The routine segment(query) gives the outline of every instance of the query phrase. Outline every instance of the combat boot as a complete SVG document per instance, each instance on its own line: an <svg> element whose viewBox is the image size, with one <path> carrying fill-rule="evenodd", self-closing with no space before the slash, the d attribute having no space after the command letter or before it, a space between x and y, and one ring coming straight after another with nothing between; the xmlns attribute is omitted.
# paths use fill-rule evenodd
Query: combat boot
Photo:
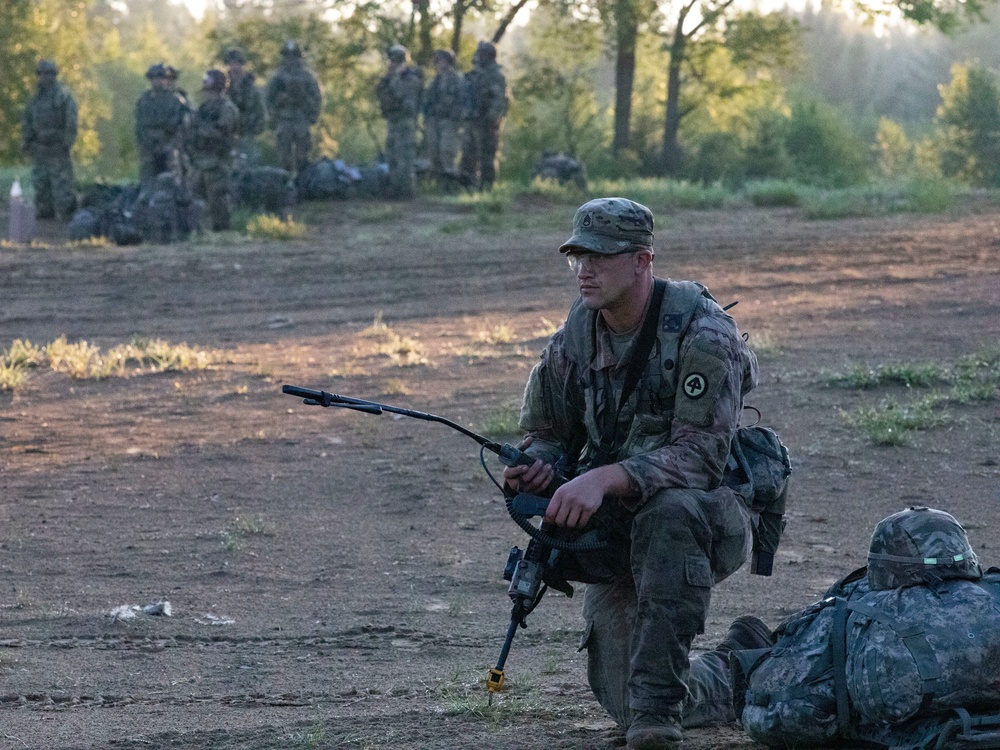
<svg viewBox="0 0 1000 750"><path fill-rule="evenodd" d="M683 739L683 734L680 716L676 714L668 714L662 715L643 712L637 712L627 732L627 750L676 750L679 746Z"/></svg>
<svg viewBox="0 0 1000 750"><path fill-rule="evenodd" d="M726 636L715 650L722 655L723 659L728 660L729 654L735 651L769 648L775 643L772 632L764 622L755 616L741 616L736 619L729 628Z"/></svg>

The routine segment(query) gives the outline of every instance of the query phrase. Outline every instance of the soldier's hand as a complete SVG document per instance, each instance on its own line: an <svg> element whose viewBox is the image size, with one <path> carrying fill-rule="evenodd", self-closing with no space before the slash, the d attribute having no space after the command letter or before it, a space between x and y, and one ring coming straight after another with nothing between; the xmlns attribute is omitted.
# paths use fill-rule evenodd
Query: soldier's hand
<svg viewBox="0 0 1000 750"><path fill-rule="evenodd" d="M545 491L555 476L554 466L545 463L538 459L530 466L520 466L506 467L503 472L505 484L516 491L532 494L539 494ZM517 445L518 449L523 450L532 445L533 439L529 436L523 440Z"/></svg>
<svg viewBox="0 0 1000 750"><path fill-rule="evenodd" d="M584 474L572 480L558 489L550 501L545 516L545 521L561 527L574 528L583 528L603 502L605 492L601 484Z"/></svg>

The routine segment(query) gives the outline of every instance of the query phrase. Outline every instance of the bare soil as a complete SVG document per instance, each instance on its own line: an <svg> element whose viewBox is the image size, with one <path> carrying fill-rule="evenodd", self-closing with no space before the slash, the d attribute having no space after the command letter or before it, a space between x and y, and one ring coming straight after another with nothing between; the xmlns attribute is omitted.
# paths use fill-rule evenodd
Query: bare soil
<svg viewBox="0 0 1000 750"><path fill-rule="evenodd" d="M138 335L219 351L220 361L209 370L81 380L41 369L15 391L0 393L0 748L427 748L595 748L615 739L613 727L587 689L584 655L576 651L581 622L579 597L548 596L517 637L507 667L509 689L489 706L482 681L496 659L510 613L501 571L510 546L526 543L481 467L476 444L442 425L307 406L279 391L288 382L436 413L500 439L538 352L575 297L573 280L555 249L567 234L572 207L524 205L483 223L454 206L427 201L375 209L357 204L309 205L310 239L285 243L228 238L171 247L75 248L61 244L59 227L47 227L48 247L0 249L0 349L19 337L43 344L63 335L109 348ZM1000 563L998 401L949 408L948 425L916 434L908 447L874 447L842 414L906 390L854 391L829 387L824 374L854 362L951 361L1000 340L1000 211L968 206L950 215L809 222L793 209L659 212L657 272L705 282L761 347L762 383L750 400L788 443L796 466L788 527L771 579L738 573L717 588L706 632L695 647L713 648L735 616L753 612L773 625L815 599L835 579L863 564L871 530L882 517L913 503L945 508L964 522L984 563ZM697 750L757 747L735 726L690 731L685 747ZM112 619L113 608L170 601L173 615ZM378 314L397 338L371 327Z"/></svg>

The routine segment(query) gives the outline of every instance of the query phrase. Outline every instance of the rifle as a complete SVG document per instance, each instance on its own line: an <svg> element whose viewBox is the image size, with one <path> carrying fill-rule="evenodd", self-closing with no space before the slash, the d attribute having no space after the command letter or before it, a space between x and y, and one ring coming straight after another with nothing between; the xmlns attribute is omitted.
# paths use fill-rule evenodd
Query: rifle
<svg viewBox="0 0 1000 750"><path fill-rule="evenodd" d="M490 695L503 689L505 663L518 627L526 628L526 618L540 602L550 585L570 597L574 592L570 584L552 573L561 552L588 552L604 549L608 544L609 527L603 521L600 511L582 532L564 530L544 521L537 527L529 520L535 516L544 517L548 503L548 498L513 491L496 481L485 462L485 451L493 452L504 466L532 465L536 459L510 444L500 444L440 416L346 396L289 385L282 385L282 393L303 398L306 405L343 408L378 415L388 412L417 419L443 424L472 439L480 445L480 461L488 476L505 495L505 503L510 517L532 538L525 551L515 546L510 550L502 578L510 582L507 595L513 600L510 621L496 666L488 671L486 685ZM548 495L568 480L557 464L556 476L547 490Z"/></svg>

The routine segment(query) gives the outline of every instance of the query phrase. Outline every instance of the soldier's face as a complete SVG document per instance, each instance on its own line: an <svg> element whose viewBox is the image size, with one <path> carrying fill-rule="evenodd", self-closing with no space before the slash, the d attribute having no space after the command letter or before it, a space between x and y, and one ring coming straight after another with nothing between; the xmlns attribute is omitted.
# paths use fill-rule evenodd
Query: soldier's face
<svg viewBox="0 0 1000 750"><path fill-rule="evenodd" d="M151 79L151 84L153 88L160 89L166 89L169 85L169 80L165 77L156 77Z"/></svg>
<svg viewBox="0 0 1000 750"><path fill-rule="evenodd" d="M621 304L624 299L634 292L641 270L648 265L648 260L638 257L642 254L649 255L645 250L615 255L606 255L592 252L570 253L568 259L575 274L584 306L592 310L600 310L613 308Z"/></svg>
<svg viewBox="0 0 1000 750"><path fill-rule="evenodd" d="M39 73L37 77L38 86L44 88L54 86L57 76L51 73Z"/></svg>
<svg viewBox="0 0 1000 750"><path fill-rule="evenodd" d="M244 69L244 67L242 63L234 61L228 64L228 68L229 74L231 78L238 78L242 76Z"/></svg>

